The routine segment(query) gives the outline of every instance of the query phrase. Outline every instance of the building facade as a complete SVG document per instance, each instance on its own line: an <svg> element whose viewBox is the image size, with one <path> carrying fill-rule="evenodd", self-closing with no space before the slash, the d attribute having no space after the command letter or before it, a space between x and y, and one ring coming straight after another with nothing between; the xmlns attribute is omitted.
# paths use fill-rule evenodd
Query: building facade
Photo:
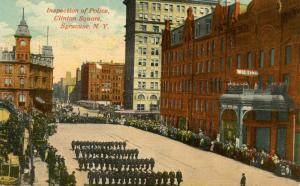
<svg viewBox="0 0 300 186"><path fill-rule="evenodd" d="M22 110L27 111L34 107L47 112L52 110L52 95L53 73L53 56L52 47L47 45L42 47L42 54L32 54L31 51L30 42L32 37L30 34L29 29L24 17L24 9L23 12L23 16L14 36L16 43L12 51L4 50L0 52L0 99L6 99L11 101L14 105Z"/></svg>
<svg viewBox="0 0 300 186"><path fill-rule="evenodd" d="M196 17L200 17L210 13L218 0L190 0L186 1L164 0L125 0L124 3L126 6L126 30L125 43L126 41L125 52L125 109L132 109L136 111L151 112L159 112L161 66L161 32L164 28L164 20L172 20L172 26L176 27L184 22L186 11L189 6L193 7Z"/></svg>
<svg viewBox="0 0 300 186"><path fill-rule="evenodd" d="M191 8L189 11L184 26L171 30L168 21L163 35L162 48L162 79L161 102L161 115L164 122L179 127L186 127L196 132L200 129L210 136L217 137L220 133L222 140L243 143L256 148L270 152L275 152L281 157L300 162L300 100L299 93L300 75L299 71L300 67L299 57L300 53L300 24L296 22L300 17L300 2L293 0L282 1L268 0L264 1L254 0L248 5L243 5L238 1L234 4L226 6L217 5L213 13L195 20Z"/></svg>
<svg viewBox="0 0 300 186"><path fill-rule="evenodd" d="M113 104L119 105L123 106L124 82L124 64L118 63L113 63L113 61L107 63L100 61L102 62L89 62L82 64L81 69L81 100L98 101L109 101Z"/></svg>

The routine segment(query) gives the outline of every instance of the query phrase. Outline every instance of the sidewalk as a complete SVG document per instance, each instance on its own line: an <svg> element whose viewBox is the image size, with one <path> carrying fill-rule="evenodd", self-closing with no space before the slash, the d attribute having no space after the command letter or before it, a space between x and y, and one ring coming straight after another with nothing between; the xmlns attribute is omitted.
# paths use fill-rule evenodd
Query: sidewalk
<svg viewBox="0 0 300 186"><path fill-rule="evenodd" d="M47 186L48 184L48 172L47 163L43 162L38 156L38 158L34 158L35 172L35 179L34 186Z"/></svg>

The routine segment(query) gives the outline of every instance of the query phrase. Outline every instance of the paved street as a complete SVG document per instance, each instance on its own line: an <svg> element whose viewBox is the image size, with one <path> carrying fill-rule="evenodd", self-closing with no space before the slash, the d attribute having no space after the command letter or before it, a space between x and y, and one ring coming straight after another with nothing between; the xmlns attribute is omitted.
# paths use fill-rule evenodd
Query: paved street
<svg viewBox="0 0 300 186"><path fill-rule="evenodd" d="M219 185L226 186L238 186L243 171L246 175L247 179L247 186L299 186L297 182L289 179L278 177L270 173L235 161L209 152L202 151L179 142L154 134L129 127L112 125L80 125L63 124L58 126L58 132L50 138L50 143L55 146L58 150L66 159L66 162L69 172L76 171L77 185L82 186L87 183L87 172L77 170L78 166L77 161L74 159L75 155L71 148L71 140L87 140L110 141L115 141L126 140L129 148L138 148L140 153L139 158L153 157L156 162L154 171L162 170L171 171L180 169L183 173L183 186L200 186L204 185L215 186Z"/></svg>

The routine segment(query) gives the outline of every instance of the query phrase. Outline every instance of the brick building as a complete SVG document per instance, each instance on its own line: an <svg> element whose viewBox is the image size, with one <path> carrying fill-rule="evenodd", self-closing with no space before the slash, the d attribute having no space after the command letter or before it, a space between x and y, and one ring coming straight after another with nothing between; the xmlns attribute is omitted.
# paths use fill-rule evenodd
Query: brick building
<svg viewBox="0 0 300 186"><path fill-rule="evenodd" d="M32 54L30 46L31 37L28 26L24 17L24 9L23 12L23 16L15 34L16 44L11 52L6 49L0 51L0 99L6 99L11 101L14 105L22 110L29 110L33 106L43 111L52 111L52 95L53 73L53 58L52 47L47 45L42 47L42 54Z"/></svg>
<svg viewBox="0 0 300 186"><path fill-rule="evenodd" d="M89 62L82 64L81 69L81 100L102 101L111 101L112 104L123 105L124 83L124 64L118 63L106 63L102 62Z"/></svg>
<svg viewBox="0 0 300 186"><path fill-rule="evenodd" d="M193 7L194 13L196 17L200 17L210 13L218 1L216 0L132 0L124 0L123 2L126 6L126 11L125 60L125 103L124 107L129 110L133 110L137 113L142 113L145 115L159 114L160 91L161 57L161 32L164 28L164 20L173 20L173 25L174 27L178 26L184 22L185 12L189 6Z"/></svg>
<svg viewBox="0 0 300 186"><path fill-rule="evenodd" d="M170 22L166 21L166 28L163 34L162 49L161 116L164 122L179 127L186 127L195 131L202 130L215 138L219 132L222 140L227 141L234 141L239 144L244 144L271 152L275 152L282 157L300 162L300 70L300 33L299 35L300 25L297 21L300 17L300 2L296 0L277 1L273 0L253 0L250 4L246 5L237 2L231 5L217 5L213 13L195 20L191 9L188 10L186 21L183 26L170 30Z"/></svg>

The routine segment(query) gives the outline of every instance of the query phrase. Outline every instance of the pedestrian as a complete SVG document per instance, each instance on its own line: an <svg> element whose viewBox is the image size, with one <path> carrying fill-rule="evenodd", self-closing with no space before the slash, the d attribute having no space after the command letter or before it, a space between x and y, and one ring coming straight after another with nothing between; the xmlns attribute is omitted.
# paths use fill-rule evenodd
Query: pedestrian
<svg viewBox="0 0 300 186"><path fill-rule="evenodd" d="M242 177L240 183L241 186L246 186L246 178L245 173L242 173Z"/></svg>

